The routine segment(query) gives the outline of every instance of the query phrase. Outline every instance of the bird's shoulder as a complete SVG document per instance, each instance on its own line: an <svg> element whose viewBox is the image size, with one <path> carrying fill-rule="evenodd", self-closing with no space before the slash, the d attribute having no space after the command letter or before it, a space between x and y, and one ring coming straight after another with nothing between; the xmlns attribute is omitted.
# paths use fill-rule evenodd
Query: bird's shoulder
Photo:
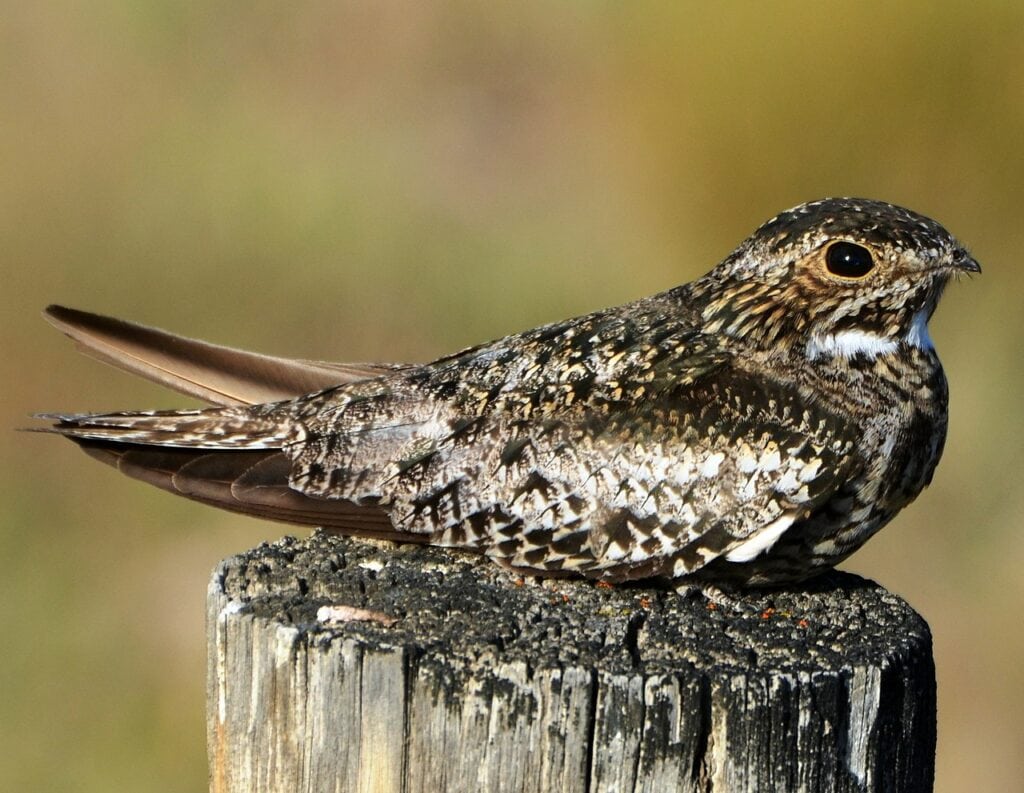
<svg viewBox="0 0 1024 793"><path fill-rule="evenodd" d="M471 414L496 413L550 418L611 411L653 398L667 389L687 386L728 365L735 351L727 338L703 333L700 313L676 290L632 303L539 327L450 355L405 376L404 380L421 396L450 401Z"/></svg>

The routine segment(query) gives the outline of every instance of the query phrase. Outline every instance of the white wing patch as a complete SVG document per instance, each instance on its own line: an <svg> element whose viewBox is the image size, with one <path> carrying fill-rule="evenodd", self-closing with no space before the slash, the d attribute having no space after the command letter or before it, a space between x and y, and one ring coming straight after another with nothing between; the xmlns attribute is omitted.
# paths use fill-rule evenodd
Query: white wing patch
<svg viewBox="0 0 1024 793"><path fill-rule="evenodd" d="M731 549L725 556L726 561L737 563L748 562L770 549L793 523L796 517L795 513L789 512L784 514Z"/></svg>

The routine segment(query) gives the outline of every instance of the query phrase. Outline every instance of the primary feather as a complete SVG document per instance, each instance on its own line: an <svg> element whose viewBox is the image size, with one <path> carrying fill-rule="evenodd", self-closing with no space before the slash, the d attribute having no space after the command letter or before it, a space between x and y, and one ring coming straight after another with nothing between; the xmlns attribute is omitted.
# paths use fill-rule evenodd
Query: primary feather
<svg viewBox="0 0 1024 793"><path fill-rule="evenodd" d="M387 364L341 364L280 358L216 345L130 322L57 305L51 305L43 313L48 322L75 341L79 350L97 359L185 394L215 405L246 405L288 399L342 383L373 377L401 367Z"/></svg>

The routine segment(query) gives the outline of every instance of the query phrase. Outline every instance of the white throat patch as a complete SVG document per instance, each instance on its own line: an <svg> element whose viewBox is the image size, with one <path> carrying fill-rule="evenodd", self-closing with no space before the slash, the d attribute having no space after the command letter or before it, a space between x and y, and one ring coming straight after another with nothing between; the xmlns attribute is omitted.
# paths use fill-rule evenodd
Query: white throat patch
<svg viewBox="0 0 1024 793"><path fill-rule="evenodd" d="M916 313L906 337L907 343L920 349L925 350L934 350L934 345L928 331L928 314L923 310Z"/></svg>
<svg viewBox="0 0 1024 793"><path fill-rule="evenodd" d="M836 333L814 336L807 343L805 352L809 360L831 357L851 358L861 354L871 360L879 356L895 352L900 344L898 340L874 333L853 329L847 329ZM909 345L925 351L935 349L928 331L928 314L924 309L916 313L903 340Z"/></svg>
<svg viewBox="0 0 1024 793"><path fill-rule="evenodd" d="M849 328L836 333L811 337L806 346L806 356L810 360L826 357L836 357L851 358L861 354L871 359L893 352L898 348L898 341L877 334Z"/></svg>

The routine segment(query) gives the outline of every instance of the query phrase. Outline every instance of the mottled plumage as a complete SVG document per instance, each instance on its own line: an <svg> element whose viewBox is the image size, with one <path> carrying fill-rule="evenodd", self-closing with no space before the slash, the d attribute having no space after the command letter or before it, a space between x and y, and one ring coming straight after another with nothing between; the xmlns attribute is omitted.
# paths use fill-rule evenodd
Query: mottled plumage
<svg viewBox="0 0 1024 793"><path fill-rule="evenodd" d="M926 326L951 275L980 269L962 246L934 221L890 204L858 199L828 199L790 209L765 224L705 277L656 296L500 339L420 366L338 365L285 361L242 353L67 309L51 308L50 318L88 350L106 360L224 406L207 410L58 416L54 429L127 473L188 497L238 511L338 530L478 550L515 567L619 580L655 576L714 583L769 584L803 579L847 557L929 484L946 432L947 385Z"/></svg>

